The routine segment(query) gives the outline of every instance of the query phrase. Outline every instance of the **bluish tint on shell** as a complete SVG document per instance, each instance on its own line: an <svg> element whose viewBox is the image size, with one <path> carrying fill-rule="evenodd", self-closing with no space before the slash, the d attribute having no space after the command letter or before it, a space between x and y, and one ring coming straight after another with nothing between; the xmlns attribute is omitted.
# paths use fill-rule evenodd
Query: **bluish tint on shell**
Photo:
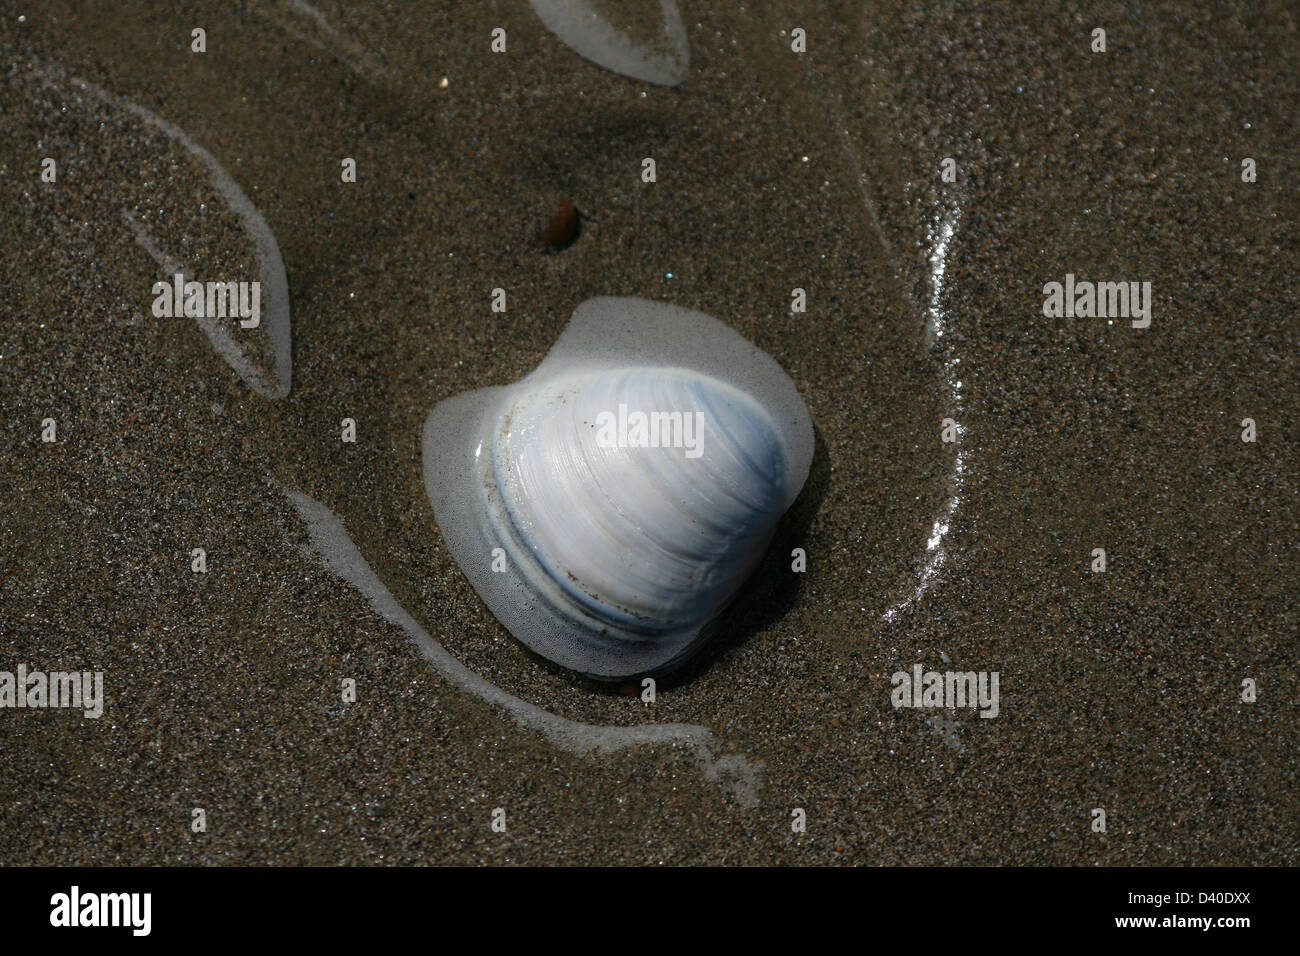
<svg viewBox="0 0 1300 956"><path fill-rule="evenodd" d="M439 526L455 559L494 615L526 646L564 667L610 681L669 669L694 650L760 560L777 522L796 497L807 475L813 448L812 424L792 382L771 358L720 322L704 314L642 299L598 298L582 304L541 366L513 386L477 390L439 403L425 422L423 448L426 487ZM594 418L619 403L703 414L701 456L689 459L680 448L610 448L593 441ZM505 571L492 571L494 550L506 554Z"/></svg>

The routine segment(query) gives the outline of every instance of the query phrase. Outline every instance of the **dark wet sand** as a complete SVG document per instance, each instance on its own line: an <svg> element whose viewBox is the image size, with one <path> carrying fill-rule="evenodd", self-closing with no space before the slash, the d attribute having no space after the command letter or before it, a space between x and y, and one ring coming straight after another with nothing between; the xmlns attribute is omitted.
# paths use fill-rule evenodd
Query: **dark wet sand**
<svg viewBox="0 0 1300 956"><path fill-rule="evenodd" d="M685 4L693 70L681 88L652 88L581 60L519 3L315 3L334 34L290 3L140 3L107 19L95 5L48 0L3 11L0 162L0 411L0 668L103 670L108 701L102 720L56 710L0 710L0 863L430 863L1293 864L1300 862L1297 787L1297 373L1296 130L1300 53L1294 5L1086 5L959 11L946 4L843 3L796 16L777 4ZM800 387L820 438L812 478L781 539L723 636L645 708L635 696L595 689L532 658L489 615L445 549L422 487L420 425L439 399L522 376L540 360L578 302L595 295L639 295L714 314L772 354ZM185 151L32 75L35 64L79 76L166 117L213 153L261 211L280 243L292 296L294 391L268 403L237 379L190 320L154 318L150 288L161 272L120 220L124 204L149 215L163 239L223 277L247 277L248 240ZM718 753L762 766L756 806L746 806L683 745L575 756L454 686L315 556L285 486L332 508L391 593L446 649L490 682L559 715L596 724L683 722L711 728ZM1001 714L892 709L889 676L913 666L1000 672ZM1065 277L1153 282L1153 324L1042 316L1042 285ZM944 416L961 418L965 471L940 570L906 611L935 521L951 495L953 450L938 439ZM926 348L932 224L954 207L961 214L946 258L943 348ZM579 241L557 253L536 239L561 194L584 215ZM960 357L961 402L945 391L941 362ZM810 52L796 58L780 30L806 28ZM42 156L60 160L56 186L38 181ZM808 289L808 314L788 314L792 287ZM809 572L792 576L785 554L805 547ZM508 29L508 54L489 53L491 27ZM191 27L208 30L208 54L189 53ZM343 156L358 158L359 182L338 182ZM959 160L959 183L938 182L944 156ZM210 572L190 573L191 548L207 548ZM1107 28L1109 52L1088 51L1092 27ZM339 442L341 418L357 420L358 444ZM642 157L657 159L658 183L639 181ZM358 681L359 702L340 703L341 679ZM43 418L58 420L58 444L39 441ZM1109 571L1090 573L1094 547L1107 548ZM507 808L508 832L490 831L492 808ZM793 807L807 809L808 833L791 833ZM207 810L208 832L190 833L193 807ZM507 288L508 313L489 311L496 286ZM1240 181L1245 156L1258 160L1258 182ZM1244 417L1258 422L1257 443L1239 440ZM1242 679L1258 681L1257 702L1240 701ZM1107 810L1107 833L1089 829L1095 807Z"/></svg>

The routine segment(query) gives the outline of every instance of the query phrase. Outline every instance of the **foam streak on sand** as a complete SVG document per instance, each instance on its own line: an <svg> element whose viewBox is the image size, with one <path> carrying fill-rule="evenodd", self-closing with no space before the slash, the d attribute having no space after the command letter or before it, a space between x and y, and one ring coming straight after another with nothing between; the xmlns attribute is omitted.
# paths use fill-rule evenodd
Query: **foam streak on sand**
<svg viewBox="0 0 1300 956"><path fill-rule="evenodd" d="M320 10L303 0L281 0L277 5L266 7L258 6L252 11L265 17L295 38L337 58L359 76L373 82L384 79L385 71L356 40L339 32Z"/></svg>
<svg viewBox="0 0 1300 956"><path fill-rule="evenodd" d="M215 335L207 326L204 330L221 357L228 362L244 382L268 399L280 399L290 394L292 374L289 296L285 269L276 239L261 214L212 154L179 128L146 108L78 77L65 75L59 70L37 65L36 72L49 81L68 83L112 106L129 112L183 147L204 167L217 191L240 217L254 241L265 301L266 322L274 357L274 384L268 384L255 370L231 337ZM128 216L127 220L137 241L158 261L172 258L162 254L145 229Z"/></svg>
<svg viewBox="0 0 1300 956"><path fill-rule="evenodd" d="M658 48L645 42L648 38L635 38L608 22L588 0L528 0L534 11L546 27L578 54L604 68L629 77L658 85L675 86L683 82L689 74L690 50L686 28L675 0L657 0L663 23ZM651 5L644 2L638 5L647 8Z"/></svg>
<svg viewBox="0 0 1300 956"><path fill-rule="evenodd" d="M237 344L227 327L215 318L206 314L194 318L215 350L245 383L264 396L272 397L274 390ZM151 233L129 211L124 209L122 215L124 221L132 231L136 241L158 264L167 276L186 272L182 263L162 250Z"/></svg>
<svg viewBox="0 0 1300 956"><path fill-rule="evenodd" d="M714 735L707 727L685 724L656 724L637 726L605 726L580 723L559 716L504 691L458 661L399 604L365 560L334 513L306 495L286 489L285 493L305 522L315 550L330 571L357 589L383 618L403 630L423 657L458 688L508 712L520 726L543 733L552 743L574 753L611 752L641 744L685 744L693 748L703 776L725 788L744 807L757 806L761 763L752 763L742 755L713 756Z"/></svg>
<svg viewBox="0 0 1300 956"><path fill-rule="evenodd" d="M930 231L931 251L929 258L930 276L930 291L926 325L926 345L940 357L948 413L957 423L957 448L949 484L949 496L933 524L930 536L926 542L926 557L913 590L906 598L886 610L884 617L888 622L913 605L926 591L936 579L947 560L945 544L963 500L962 494L966 467L966 454L960 444L965 431L960 418L964 409L963 382L957 377L961 358L951 355L951 347L945 336L949 329L949 319L942 306L949 249L960 217L960 208L955 205L938 213Z"/></svg>
<svg viewBox="0 0 1300 956"><path fill-rule="evenodd" d="M928 261L929 296L925 309L925 344L940 361L944 396L948 408L947 415L956 421L958 441L948 485L948 497L935 520L926 543L924 562L909 595L885 610L883 618L889 622L914 605L936 580L948 557L945 542L953 527L962 502L962 493L968 458L959 441L966 431L961 417L964 410L963 383L957 376L960 358L952 354L949 319L943 307L948 260L961 212L956 202L946 202L939 207L928 231L930 250ZM838 110L831 99L825 99L821 105L829 108L838 140L854 174L854 183L884 256L889 260L898 261L872 197L868 171L859 158L865 153L842 117L846 114L841 93L835 93L841 104ZM823 90L836 89L806 60L802 74L811 80L804 88ZM905 284L900 291L910 308L920 308Z"/></svg>

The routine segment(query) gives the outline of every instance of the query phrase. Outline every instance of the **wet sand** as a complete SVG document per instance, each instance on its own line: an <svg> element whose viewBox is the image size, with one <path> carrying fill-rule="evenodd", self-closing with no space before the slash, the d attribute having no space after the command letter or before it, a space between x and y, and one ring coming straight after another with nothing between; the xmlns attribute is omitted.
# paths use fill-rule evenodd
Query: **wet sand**
<svg viewBox="0 0 1300 956"><path fill-rule="evenodd" d="M87 5L57 0L5 12L0 160L0 400L7 439L0 454L0 669L103 670L107 705L98 721L64 710L0 710L0 863L418 863L1295 864L1297 860L1297 459L1290 420L1300 388L1295 290L1297 11L1283 4L954 11L949 5L839 4L796 16L777 4L683 4L693 59L685 84L658 88L605 71L568 50L523 3L426 3L141 3L107 19ZM538 364L578 303L597 295L642 296L713 314L774 356L800 389L818 432L817 458L807 488L722 635L644 706L632 688L596 688L529 655L486 611L444 546L421 481L421 425L441 398L515 380ZM255 278L251 238L187 150L73 84L73 76L163 117L212 152L279 240L291 297L293 390L272 402L242 382L191 319L154 317L150 287L165 274L121 218L125 207L166 247L214 277ZM287 490L331 511L397 606L482 682L559 718L597 726L689 725L709 737L586 751L564 745L434 668L405 631L331 570ZM1000 714L892 707L891 674L923 668L1000 673ZM1042 285L1065 278L1153 283L1152 322L1044 316ZM537 240L561 194L582 213L582 235L562 252ZM809 52L795 56L783 31L806 28ZM792 288L808 290L808 313L790 315ZM1089 52L1092 27L1107 28L1108 52ZM208 53L189 52L192 27L206 28ZM357 158L357 183L340 183L341 158ZM943 418L960 423L960 442L940 442ZM807 550L807 573L789 572L791 548ZM957 183L939 181L943 157L958 160ZM507 29L507 53L489 52L494 26ZM40 182L45 155L58 160L58 182ZM1242 183L1241 158L1257 159L1258 181ZM641 183L643 157L656 158L658 182ZM207 550L207 574L189 570L194 547ZM341 419L356 420L357 443L340 442ZM807 810L807 833L791 833L792 809ZM508 290L504 315L489 308L495 287ZM57 442L40 441L44 418L57 420ZM191 832L192 809L206 810L207 832Z"/></svg>

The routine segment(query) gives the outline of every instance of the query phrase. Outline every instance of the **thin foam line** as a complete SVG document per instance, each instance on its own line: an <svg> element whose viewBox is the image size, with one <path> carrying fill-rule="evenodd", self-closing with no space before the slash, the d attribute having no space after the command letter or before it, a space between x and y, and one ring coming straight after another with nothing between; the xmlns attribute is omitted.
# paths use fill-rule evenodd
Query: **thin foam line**
<svg viewBox="0 0 1300 956"><path fill-rule="evenodd" d="M268 399L281 399L289 394L292 379L291 330L288 285L283 262L275 236L260 213L213 155L178 127L144 107L81 78L67 74L59 68L45 66L33 57L34 71L47 81L68 83L90 94L111 106L130 112L186 149L204 166L217 191L240 218L253 238L264 293L266 320L275 363L275 386L268 386L258 374L250 378L246 373L251 366L245 361L237 365L231 354L241 354L230 339L234 352L221 347L208 329L204 329L222 357L250 387ZM143 246L157 260L160 253L155 243L151 252L148 245ZM141 226L132 225L137 242L141 239Z"/></svg>
<svg viewBox="0 0 1300 956"><path fill-rule="evenodd" d="M713 757L714 733L706 727L688 724L655 724L635 726L611 726L580 723L557 715L502 690L457 660L399 604L362 556L334 512L302 493L282 489L303 519L317 554L331 572L357 589L384 619L401 628L427 662L463 691L505 710L519 725L542 733L554 744L573 753L607 753L642 744L684 744L693 748L704 776L728 790L745 807L757 806L762 765L737 754Z"/></svg>
<svg viewBox="0 0 1300 956"><path fill-rule="evenodd" d="M962 494L966 469L966 451L959 446L965 430L959 418L964 408L963 383L957 376L960 358L950 355L951 348L944 338L949 329L949 319L943 308L947 260L960 216L960 208L954 205L937 214L930 231L930 294L926 317L926 342L928 347L939 352L943 367L944 386L951 414L957 422L956 430L958 445L949 482L949 496L933 524L930 536L926 542L926 557L913 590L905 599L887 609L882 617L890 622L917 602L938 578L947 561L946 539L952 530L963 501Z"/></svg>

